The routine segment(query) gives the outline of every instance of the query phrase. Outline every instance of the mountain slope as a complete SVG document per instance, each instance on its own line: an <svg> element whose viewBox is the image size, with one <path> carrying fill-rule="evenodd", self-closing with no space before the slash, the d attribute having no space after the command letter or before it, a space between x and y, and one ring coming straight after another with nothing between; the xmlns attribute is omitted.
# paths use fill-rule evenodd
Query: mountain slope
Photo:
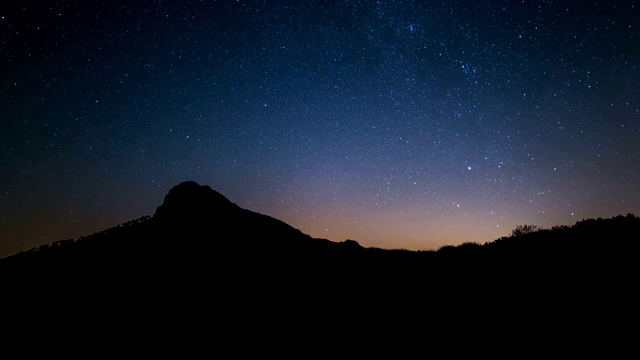
<svg viewBox="0 0 640 360"><path fill-rule="evenodd" d="M312 237L275 218L241 208L208 186L202 186L190 180L174 186L167 194L153 216L146 216L126 223L76 240L59 241L0 260L0 270L4 269L22 278L28 276L34 279L44 272L64 272L71 274L77 271L124 277L131 273L154 269L161 272L168 267L178 271L197 267L201 268L243 263L255 266L259 263L279 264L297 262L302 265L315 258L363 251L362 247L354 241L336 242Z"/></svg>

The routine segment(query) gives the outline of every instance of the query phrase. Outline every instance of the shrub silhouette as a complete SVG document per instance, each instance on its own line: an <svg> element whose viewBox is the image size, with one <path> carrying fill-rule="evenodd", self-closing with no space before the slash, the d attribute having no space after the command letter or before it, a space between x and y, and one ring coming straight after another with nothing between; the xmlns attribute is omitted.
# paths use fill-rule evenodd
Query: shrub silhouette
<svg viewBox="0 0 640 360"><path fill-rule="evenodd" d="M513 237L521 236L527 234L532 233L538 231L538 229L537 225L534 225L529 224L525 225L520 225L516 226L516 228L512 230L511 235Z"/></svg>

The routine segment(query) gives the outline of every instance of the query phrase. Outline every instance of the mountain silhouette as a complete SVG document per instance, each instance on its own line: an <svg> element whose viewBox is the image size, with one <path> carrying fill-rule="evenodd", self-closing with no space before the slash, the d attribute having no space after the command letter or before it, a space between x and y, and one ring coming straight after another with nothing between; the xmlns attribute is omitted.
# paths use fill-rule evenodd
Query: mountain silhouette
<svg viewBox="0 0 640 360"><path fill-rule="evenodd" d="M170 233L172 239L185 238L193 242L198 242L194 246L227 251L241 251L245 254L250 253L258 253L262 256L281 256L288 255L293 256L317 254L361 247L353 241L338 243L323 239L314 238L287 224L272 217L241 208L216 191L207 186L202 186L191 180L179 184L170 190L154 214L154 220L165 235Z"/></svg>
<svg viewBox="0 0 640 360"><path fill-rule="evenodd" d="M230 266L260 267L260 273L266 273L279 269L287 271L294 265L308 273L318 273L322 276L331 273L351 274L365 271L377 281L392 278L397 274L422 274L430 277L430 281L448 281L451 276L470 278L482 274L478 270L497 273L506 268L522 276L526 274L538 278L571 268L579 268L586 272L594 269L595 262L601 264L600 268L619 268L636 251L635 246L640 227L640 220L636 215L619 216L609 219L587 219L570 226L560 226L549 229L539 229L530 225L515 229L511 236L483 244L469 242L456 246L445 246L435 251L388 250L363 247L354 240L336 242L308 235L278 219L242 208L208 186L191 181L185 181L171 188L152 216L145 216L76 240L62 240L0 259L0 270L13 271L22 277L29 276L37 278L42 269L73 272L82 269L99 273L111 270L111 275L124 274L152 268L158 271L171 267L175 272L198 267L205 273L208 268Z"/></svg>
<svg viewBox="0 0 640 360"><path fill-rule="evenodd" d="M108 323L133 337L141 331L169 342L166 336L197 338L203 335L190 324L194 319L218 329L214 343L221 345L235 341L234 333L246 334L246 325L272 340L273 326L286 327L286 335L304 342L302 334L315 331L324 326L339 332L342 326L357 332L380 331L416 326L433 326L454 331L454 326L474 326L478 332L486 323L527 334L537 326L557 325L557 336L568 329L586 336L593 334L595 324L611 329L630 313L638 300L634 284L638 282L637 241L640 235L640 218L631 214L605 219L585 219L573 225L540 230L533 226L517 227L511 235L483 244L470 242L429 251L389 250L363 247L352 239L338 242L310 236L278 219L242 208L209 187L188 180L171 188L153 214L74 240L62 240L0 259L4 308L18 314L22 323L73 323L83 329L101 332ZM45 304L48 311L35 311Z"/></svg>

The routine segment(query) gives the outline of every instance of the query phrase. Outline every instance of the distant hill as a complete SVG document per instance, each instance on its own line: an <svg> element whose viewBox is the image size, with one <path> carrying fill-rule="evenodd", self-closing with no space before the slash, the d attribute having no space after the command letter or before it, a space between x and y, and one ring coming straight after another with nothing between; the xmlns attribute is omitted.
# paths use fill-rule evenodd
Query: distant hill
<svg viewBox="0 0 640 360"><path fill-rule="evenodd" d="M43 286L54 286L58 282L65 283L76 277L78 273L89 274L110 283L127 284L131 278L152 271L155 277L164 281L169 277L188 277L189 281L219 273L237 267L249 271L249 267L265 272L280 270L284 271L295 265L311 269L312 264L325 261L325 257L347 256L364 249L355 241L336 242L312 237L277 219L241 208L208 186L202 186L190 180L177 185L170 190L153 216L145 216L76 240L57 241L0 260L0 271L19 283L42 283ZM321 271L321 264L312 271Z"/></svg>
<svg viewBox="0 0 640 360"><path fill-rule="evenodd" d="M158 270L171 266L179 270L195 267L207 268L228 263L257 267L261 267L261 271L269 271L294 264L316 273L335 271L343 272L348 268L365 268L372 273L379 270L386 273L401 269L415 271L447 267L450 271L465 273L470 268L493 268L507 266L520 272L556 271L568 267L593 267L596 263L619 266L622 260L635 253L636 244L640 237L640 218L632 214L606 219L585 219L572 226L560 226L549 229L539 229L531 225L517 227L511 235L483 244L469 242L456 246L445 246L435 251L389 250L363 247L353 240L338 242L312 237L275 218L241 208L215 190L192 181L186 181L175 186L167 194L153 216L145 216L97 233L79 238L59 241L0 259L0 271L15 272L24 278L30 276L37 278L42 271L72 273L81 269L113 276L151 267Z"/></svg>
<svg viewBox="0 0 640 360"><path fill-rule="evenodd" d="M530 225L518 227L511 235L483 244L469 242L456 246L445 246L435 251L386 250L377 248L364 248L353 240L338 242L312 237L275 218L241 208L215 190L192 181L186 181L171 188L153 216L145 216L76 240L62 240L0 259L0 270L29 265L30 270L55 264L62 267L89 266L97 268L117 260L124 266L137 266L148 263L157 266L184 260L191 265L194 259L204 262L221 256L228 259L251 257L254 262L273 258L280 262L292 262L325 261L327 257L348 257L349 261L397 261L406 266L415 261L426 263L459 262L478 264L485 261L508 263L512 266L536 263L543 260L549 263L567 263L586 262L600 256L600 261L629 255L630 247L635 252L635 244L640 237L640 218L632 214L606 219L585 219L572 226L558 226L551 229L539 229Z"/></svg>
<svg viewBox="0 0 640 360"><path fill-rule="evenodd" d="M202 319L229 329L243 323L262 324L285 323L307 329L312 325L357 321L360 327L376 326L372 319L396 326L406 326L414 322L448 324L453 321L507 323L516 319L519 326L555 321L560 317L570 319L571 326L583 325L585 309L589 309L589 321L601 321L610 326L636 304L635 285L638 280L637 242L640 238L640 218L632 214L605 219L586 219L571 225L538 230L533 226L517 227L511 236L483 244L469 242L432 251L387 250L363 247L353 240L338 242L309 236L277 219L241 208L210 187L187 181L177 185L169 191L155 213L79 239L59 241L0 259L4 308L31 314L44 305L68 321L89 317L92 329L96 323L129 322L133 319L148 332L166 328L163 321L182 327L188 319Z"/></svg>

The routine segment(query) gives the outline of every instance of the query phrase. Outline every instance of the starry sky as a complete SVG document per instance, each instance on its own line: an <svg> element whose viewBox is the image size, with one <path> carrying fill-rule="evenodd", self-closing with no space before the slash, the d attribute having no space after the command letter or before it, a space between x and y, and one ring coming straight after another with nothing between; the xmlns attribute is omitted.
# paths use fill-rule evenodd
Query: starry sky
<svg viewBox="0 0 640 360"><path fill-rule="evenodd" d="M312 236L338 241L352 239L367 247L426 250L469 242L485 243L507 235L519 224L533 224L546 228L592 218L640 213L640 1L289 1L16 1L0 1L0 258L60 239L75 239L142 216L153 214L170 188L189 179L211 187L242 207L278 218Z"/></svg>

